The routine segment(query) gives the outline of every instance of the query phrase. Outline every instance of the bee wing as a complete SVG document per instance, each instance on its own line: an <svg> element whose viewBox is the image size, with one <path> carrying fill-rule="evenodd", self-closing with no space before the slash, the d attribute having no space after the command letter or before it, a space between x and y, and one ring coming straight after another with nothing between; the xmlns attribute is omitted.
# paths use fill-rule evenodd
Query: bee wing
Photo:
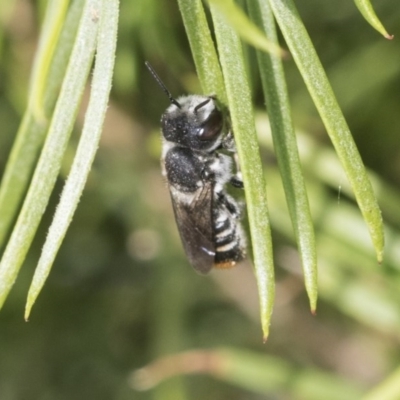
<svg viewBox="0 0 400 400"><path fill-rule="evenodd" d="M178 228L186 254L191 264L197 272L204 274L208 273L213 266L215 255L215 246L213 238L212 204L213 198L213 184L209 182L205 182L203 187L198 189L193 199L190 203L184 203L175 198L173 193L171 192L172 203Z"/></svg>

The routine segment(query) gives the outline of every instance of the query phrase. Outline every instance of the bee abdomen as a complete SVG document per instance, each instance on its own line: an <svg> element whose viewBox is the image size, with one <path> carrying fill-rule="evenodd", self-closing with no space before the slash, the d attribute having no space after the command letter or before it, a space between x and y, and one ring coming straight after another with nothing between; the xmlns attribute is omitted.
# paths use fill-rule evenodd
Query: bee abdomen
<svg viewBox="0 0 400 400"><path fill-rule="evenodd" d="M233 266L238 262L244 259L245 255L245 249L244 237L241 226L231 213L227 209L223 209L219 214L215 220L215 226L214 230L215 236L215 267L220 268L229 268Z"/></svg>

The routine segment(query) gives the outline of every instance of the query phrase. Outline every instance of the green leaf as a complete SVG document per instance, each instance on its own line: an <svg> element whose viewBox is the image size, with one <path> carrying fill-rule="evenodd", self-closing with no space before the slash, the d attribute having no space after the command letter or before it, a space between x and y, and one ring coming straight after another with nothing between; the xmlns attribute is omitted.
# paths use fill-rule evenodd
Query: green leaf
<svg viewBox="0 0 400 400"><path fill-rule="evenodd" d="M227 104L226 95L223 78L216 51L211 35L201 0L178 0L179 5L185 28L189 41L198 76L204 93L208 95L212 94L216 95L218 99L222 104Z"/></svg>
<svg viewBox="0 0 400 400"><path fill-rule="evenodd" d="M44 22L37 52L37 62L34 63L30 84L30 94L28 108L31 109L36 120L46 120L44 104L44 100L46 89L47 77L49 72L57 44L63 25L70 1L68 0L52 0L48 5L46 12L46 17Z"/></svg>
<svg viewBox="0 0 400 400"><path fill-rule="evenodd" d="M271 397L271 393L282 393L291 394L288 396L274 396L278 398L286 398L314 400L351 400L359 398L361 391L357 386L342 378L313 368L298 368L284 360L280 358L245 350L233 348L226 348L213 351L214 356L219 358L218 365L222 365L216 375L221 379L243 388L265 394Z"/></svg>
<svg viewBox="0 0 400 400"><path fill-rule="evenodd" d="M68 142L79 104L92 63L96 43L98 24L96 13L100 8L101 0L87 0L84 9L75 43L60 94L49 129L48 134L21 211L0 263L0 308L1 308L16 278L30 246L46 207L60 169L62 158Z"/></svg>
<svg viewBox="0 0 400 400"><path fill-rule="evenodd" d="M284 37L322 119L351 185L364 219L367 224L377 256L378 262L382 262L384 242L383 224L380 210L365 168L346 122L337 102L325 73L309 37L292 0L269 0L273 11Z"/></svg>
<svg viewBox="0 0 400 400"><path fill-rule="evenodd" d="M285 192L287 202L303 267L306 287L310 302L310 306L313 314L316 310L318 288L317 283L317 262L315 238L313 225L296 142L291 115L288 93L281 59L275 55L258 51L257 55L265 98L270 121L275 150ZM273 14L268 2L248 0L247 4L254 22L263 27L269 39L274 43L278 41Z"/></svg>
<svg viewBox="0 0 400 400"><path fill-rule="evenodd" d="M49 274L56 255L65 235L77 206L93 162L98 146L101 135L104 118L106 113L114 66L118 20L118 0L108 0L103 2L103 7L101 11L98 36L103 39L97 42L96 58L91 89L91 93L82 133L75 158L72 165L70 174L64 187L61 198L47 236L29 291L25 314L25 319L28 319L31 309L43 286Z"/></svg>
<svg viewBox="0 0 400 400"><path fill-rule="evenodd" d="M53 110L65 72L83 7L84 2L74 1L69 9L60 34L58 36L59 28L63 21L59 13L54 11L54 4L60 5L60 11L65 11L61 3L55 1L50 4L45 16L43 33L39 42L39 49L34 62L27 108L22 119L2 180L0 191L0 247L3 247L4 241L17 212L30 179L39 150L43 143L49 124L49 118ZM59 44L54 50L53 42L59 36ZM46 75L42 74L42 70L48 71Z"/></svg>
<svg viewBox="0 0 400 400"><path fill-rule="evenodd" d="M388 34L388 33L378 18L369 0L354 0L355 3L357 7L361 13L370 25L380 33L387 39L391 40L395 36Z"/></svg>
<svg viewBox="0 0 400 400"><path fill-rule="evenodd" d="M224 381L241 388L265 395L269 398L286 398L316 400L351 400L360 398L362 391L358 386L345 379L331 373L324 372L315 368L298 368L294 365L281 358L237 348L219 348L211 350L194 350L165 356L134 372L129 379L130 385L137 390L147 390L159 385L165 380L178 375L195 373L208 374L219 380Z"/></svg>
<svg viewBox="0 0 400 400"><path fill-rule="evenodd" d="M225 82L231 119L241 167L245 189L247 208L253 252L254 262L260 300L261 322L265 341L268 337L269 327L272 312L274 297L274 273L271 236L267 205L266 189L255 128L252 105L249 86L246 74L241 44L239 38L234 30L227 22L220 10L211 3L210 7L215 29L216 38Z"/></svg>
<svg viewBox="0 0 400 400"><path fill-rule="evenodd" d="M260 29L250 21L244 12L231 0L208 0L208 2L214 9L219 11L220 15L223 15L227 23L233 27L243 40L254 46L254 47L269 53L272 53L278 56L283 57L286 53L281 49L277 43L270 41Z"/></svg>

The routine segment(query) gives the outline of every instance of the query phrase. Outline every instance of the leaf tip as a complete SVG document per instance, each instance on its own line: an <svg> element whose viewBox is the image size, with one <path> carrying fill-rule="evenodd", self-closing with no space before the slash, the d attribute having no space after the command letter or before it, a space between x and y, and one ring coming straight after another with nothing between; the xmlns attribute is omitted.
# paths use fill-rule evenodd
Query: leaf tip
<svg viewBox="0 0 400 400"><path fill-rule="evenodd" d="M263 338L263 343L264 345L267 341L269 336L269 323L264 323L262 324Z"/></svg>
<svg viewBox="0 0 400 400"><path fill-rule="evenodd" d="M315 308L311 307L311 314L314 316L318 315L317 314L316 306Z"/></svg>
<svg viewBox="0 0 400 400"><path fill-rule="evenodd" d="M8 294L8 292L4 292L6 293L0 293L0 311L3 307L3 306Z"/></svg>
<svg viewBox="0 0 400 400"><path fill-rule="evenodd" d="M28 293L28 294L25 307L24 318L26 322L28 322L32 309L33 306L37 298L37 292L33 293L32 292L32 287L31 287Z"/></svg>
<svg viewBox="0 0 400 400"><path fill-rule="evenodd" d="M29 322L30 313L31 311L32 305L27 303L26 307L25 308L24 318L25 322Z"/></svg>
<svg viewBox="0 0 400 400"><path fill-rule="evenodd" d="M383 261L383 246L380 246L375 248L378 265L379 264L381 265Z"/></svg>
<svg viewBox="0 0 400 400"><path fill-rule="evenodd" d="M311 314L315 316L316 315L317 305L317 295L313 293L313 295L309 297L310 308Z"/></svg>
<svg viewBox="0 0 400 400"><path fill-rule="evenodd" d="M383 36L387 39L390 40L394 39L394 35L391 35L387 33Z"/></svg>

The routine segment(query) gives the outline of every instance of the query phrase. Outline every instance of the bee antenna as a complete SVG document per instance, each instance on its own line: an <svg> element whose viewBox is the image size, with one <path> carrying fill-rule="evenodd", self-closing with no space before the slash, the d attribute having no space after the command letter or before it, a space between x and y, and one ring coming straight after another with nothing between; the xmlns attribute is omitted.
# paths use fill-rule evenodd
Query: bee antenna
<svg viewBox="0 0 400 400"><path fill-rule="evenodd" d="M181 106L177 100L173 98L170 92L160 78L151 65L148 61L145 61L145 64L148 69L152 75L164 92L165 92L169 99L171 103L175 105L179 108L181 108Z"/></svg>

